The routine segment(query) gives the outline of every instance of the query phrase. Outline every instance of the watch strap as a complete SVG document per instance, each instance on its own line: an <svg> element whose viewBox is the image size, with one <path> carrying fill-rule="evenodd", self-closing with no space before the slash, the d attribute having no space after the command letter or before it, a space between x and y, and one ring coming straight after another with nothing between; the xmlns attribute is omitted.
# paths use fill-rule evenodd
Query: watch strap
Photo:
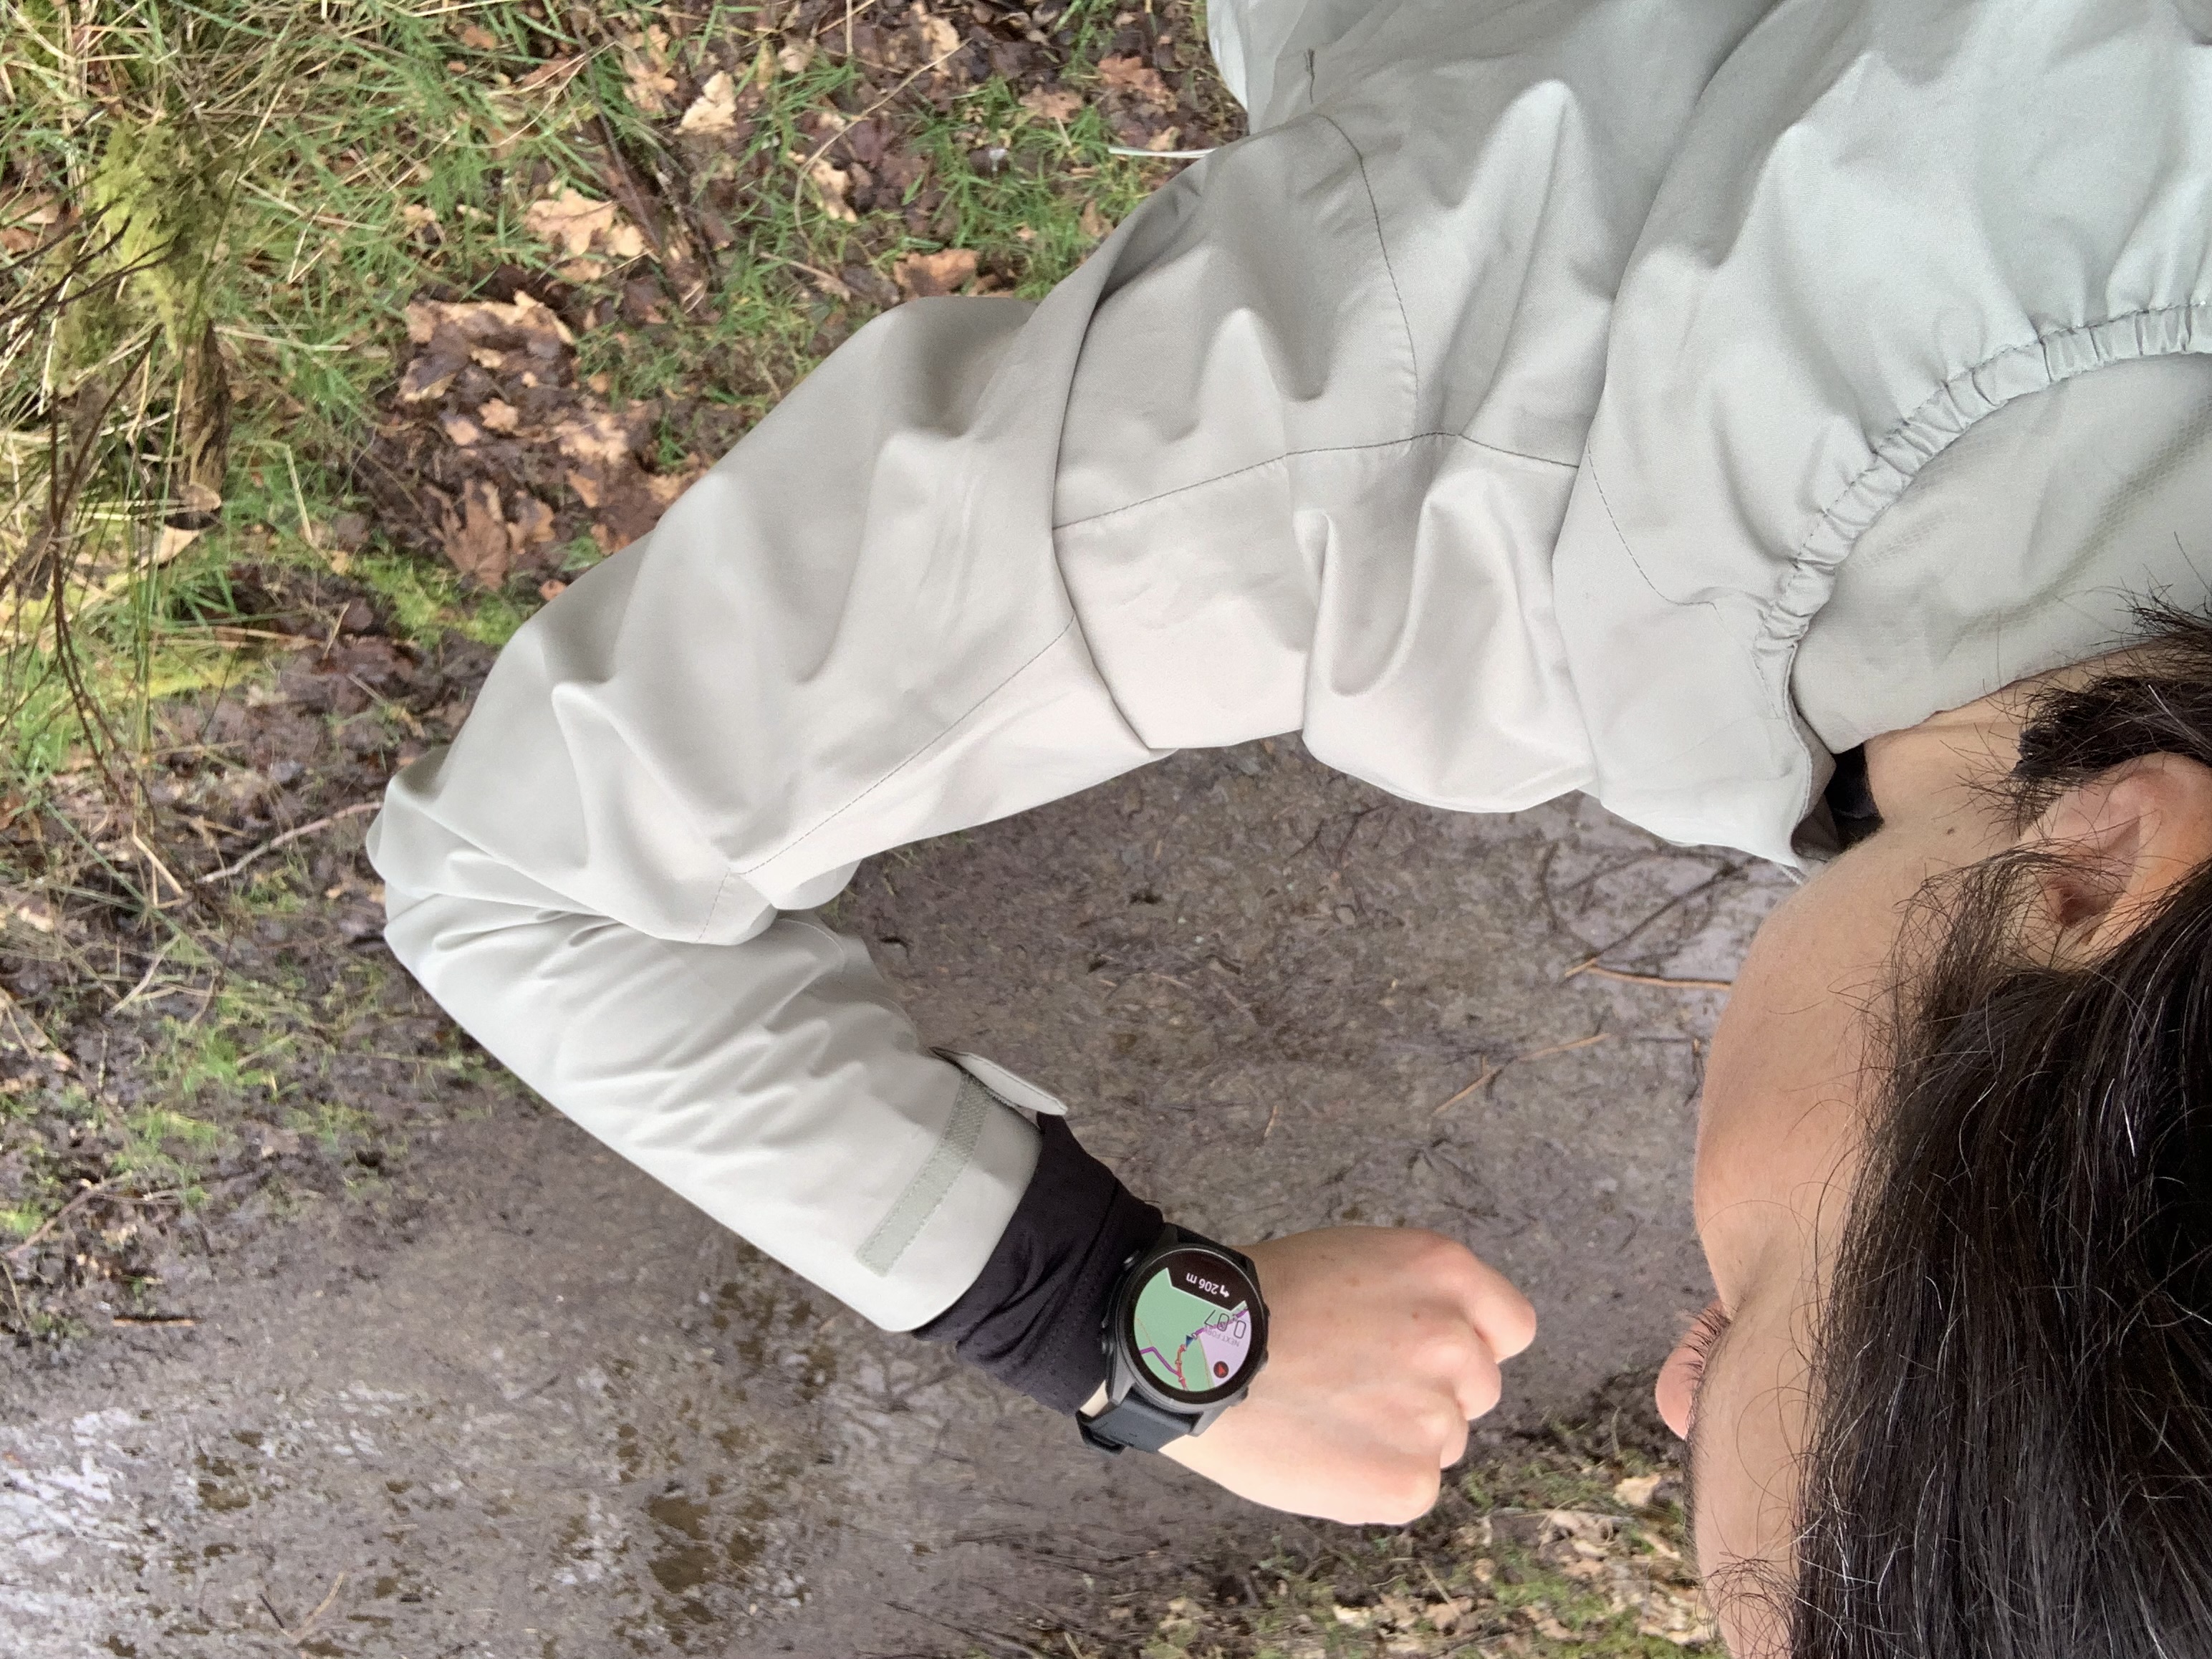
<svg viewBox="0 0 2212 1659"><path fill-rule="evenodd" d="M1156 1453L1174 1440L1190 1435L1198 1420L1197 1414L1185 1415L1164 1410L1133 1393L1093 1416L1077 1419L1085 1442L1103 1450L1115 1453L1128 1447Z"/></svg>

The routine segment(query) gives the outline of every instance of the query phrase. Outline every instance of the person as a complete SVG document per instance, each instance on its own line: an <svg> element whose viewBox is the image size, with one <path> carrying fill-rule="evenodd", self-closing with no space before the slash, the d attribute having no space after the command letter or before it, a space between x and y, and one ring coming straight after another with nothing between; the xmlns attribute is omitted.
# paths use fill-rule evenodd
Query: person
<svg viewBox="0 0 2212 1659"><path fill-rule="evenodd" d="M1738 1654L2194 1654L2212 1631L2204 931L2212 911L2212 648L2185 617L2143 644L2130 594L2199 609L2212 460L2212 6L2181 0L1222 0L1212 40L1253 132L1178 176L1040 305L990 297L909 303L848 342L634 545L579 580L505 648L458 741L398 778L372 836L395 953L495 1056L610 1146L880 1326L931 1336L1119 1443L1150 1444L1256 1501L1350 1521L1404 1520L1425 1509L1534 1320L1516 1291L1455 1243L1424 1233L1341 1229L1203 1254L1182 1336L1224 1370L1247 1364L1262 1301L1268 1366L1210 1416L1131 1426L1126 1397L1181 1400L1100 1334L1132 1309L1131 1260L1181 1237L1079 1146L1053 1097L982 1059L925 1050L855 945L811 915L871 854L1054 799L1181 749L1296 732L1322 761L1418 802L1508 811L1578 788L1648 830L1816 871L1758 936L1710 1052L1694 1204L1719 1299L1660 1379L1666 1414L1692 1436L1698 1553Z"/></svg>

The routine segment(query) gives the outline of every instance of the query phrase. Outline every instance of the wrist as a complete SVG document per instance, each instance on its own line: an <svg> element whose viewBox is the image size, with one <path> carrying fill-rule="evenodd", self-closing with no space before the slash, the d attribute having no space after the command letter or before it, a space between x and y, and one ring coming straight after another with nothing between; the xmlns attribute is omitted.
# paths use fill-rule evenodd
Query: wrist
<svg viewBox="0 0 2212 1659"><path fill-rule="evenodd" d="M1041 1152L1029 1187L976 1282L952 1307L915 1333L925 1340L950 1342L962 1358L1057 1412L1072 1413L1097 1391L1106 1370L1097 1336L1115 1285L1127 1261L1157 1239L1163 1225L1158 1210L1131 1195L1107 1168L1082 1150L1060 1117L1040 1119Z"/></svg>
<svg viewBox="0 0 2212 1659"><path fill-rule="evenodd" d="M1242 1401L1266 1361L1267 1313L1253 1262L1237 1251L1170 1224L1147 1249L1133 1255L1114 1288L1098 1336L1108 1375L1104 1389L1094 1392L1078 1417L1085 1441L1109 1454L1132 1447L1155 1451L1205 1431L1222 1413Z"/></svg>

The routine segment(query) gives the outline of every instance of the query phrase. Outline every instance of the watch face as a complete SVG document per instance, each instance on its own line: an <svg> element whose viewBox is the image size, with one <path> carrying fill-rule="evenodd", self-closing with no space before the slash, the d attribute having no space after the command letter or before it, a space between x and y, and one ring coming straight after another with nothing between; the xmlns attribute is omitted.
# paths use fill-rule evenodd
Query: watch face
<svg viewBox="0 0 2212 1659"><path fill-rule="evenodd" d="M1205 1405L1244 1387L1262 1353L1263 1316L1251 1282L1237 1264L1210 1250L1188 1247L1170 1251L1152 1265L1128 1304L1127 1338L1139 1371L1152 1386L1178 1402Z"/></svg>

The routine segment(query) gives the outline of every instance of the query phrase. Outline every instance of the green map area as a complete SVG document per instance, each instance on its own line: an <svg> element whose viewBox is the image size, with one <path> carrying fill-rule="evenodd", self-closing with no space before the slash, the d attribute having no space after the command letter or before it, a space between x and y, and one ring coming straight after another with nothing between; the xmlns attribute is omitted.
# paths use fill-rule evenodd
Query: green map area
<svg viewBox="0 0 2212 1659"><path fill-rule="evenodd" d="M1226 1310L1173 1285L1165 1272L1154 1276L1140 1292L1132 1314L1136 1350L1155 1381L1186 1392L1199 1393L1221 1387L1240 1370L1251 1343L1252 1322L1245 1304Z"/></svg>

